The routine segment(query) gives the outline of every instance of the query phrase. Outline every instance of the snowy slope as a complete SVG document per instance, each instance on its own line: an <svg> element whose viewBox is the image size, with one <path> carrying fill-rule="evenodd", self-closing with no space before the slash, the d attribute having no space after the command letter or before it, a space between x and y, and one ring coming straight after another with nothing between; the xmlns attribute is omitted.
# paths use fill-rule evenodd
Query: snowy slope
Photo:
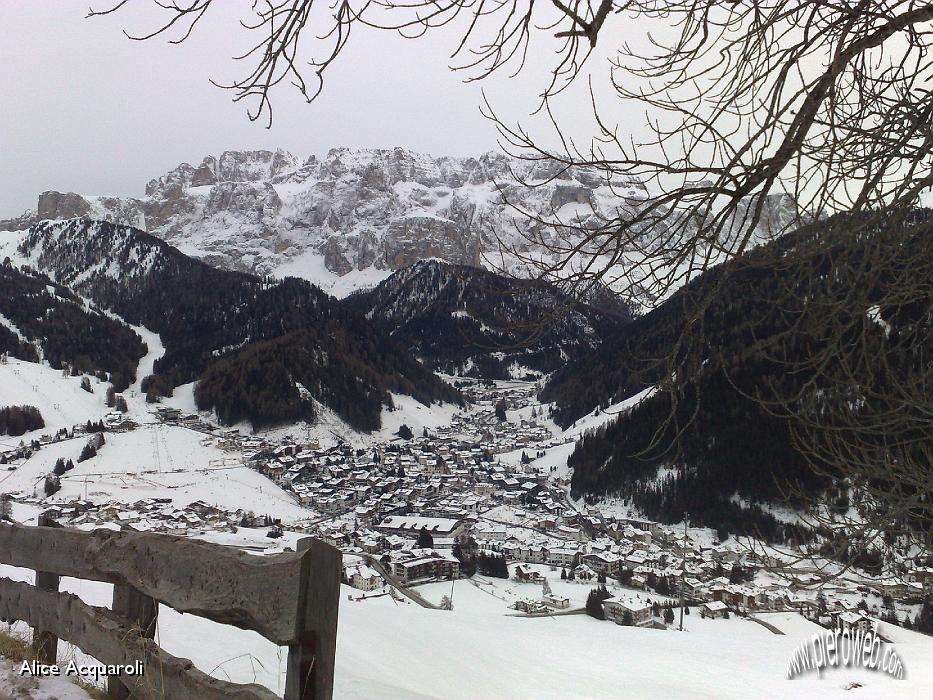
<svg viewBox="0 0 933 700"><path fill-rule="evenodd" d="M197 499L231 510L244 509L279 517L288 522L307 518L309 514L292 497L256 471L240 465L239 457L207 444L203 434L184 428L153 423L127 433L107 433L105 444L94 458L79 463L61 478L62 489L53 499L87 498L97 503L113 501L131 503L144 498L168 497L179 508ZM21 491L29 495L38 487L41 495L41 481L59 458L76 460L85 441L80 438L43 447L12 472L0 472L0 489L6 492Z"/></svg>
<svg viewBox="0 0 933 700"><path fill-rule="evenodd" d="M350 603L346 596L358 592L343 586L341 594L334 698L340 700L603 700L609 698L726 700L735 699L814 700L861 697L877 700L929 697L933 690L933 639L906 630L894 646L908 671L906 680L893 680L879 673L831 670L818 677L812 673L793 681L785 680L785 667L794 649L818 628L795 615L767 618L787 634L777 635L746 619L703 620L695 612L685 618L686 632L626 628L580 615L535 619L507 617L483 602L485 594L458 581L453 611L426 610L409 603L396 603L388 596ZM171 653L191 659L197 667L218 677L240 682L258 682L281 693L288 653L253 633L218 625L191 615L181 615L162 606L159 613L157 641ZM63 579L63 588L96 605L109 605L111 589L107 584ZM29 580L29 572L3 567L3 575ZM844 687L854 680L863 685L854 695Z"/></svg>
<svg viewBox="0 0 933 700"><path fill-rule="evenodd" d="M90 381L94 393L88 393L80 388L81 377L63 376L62 372L45 365L21 361L13 358L5 364L0 364L0 407L12 405L33 405L39 409L46 424L45 428L14 439L8 436L0 436L0 446L12 442L17 445L21 439L27 440L39 434L52 434L61 428L72 428L75 424L84 423L88 420L99 420L108 410L105 404L105 394L108 384L99 383L95 378Z"/></svg>
<svg viewBox="0 0 933 700"><path fill-rule="evenodd" d="M16 698L20 700L89 700L91 695L67 678L61 677L46 677L40 678L24 677L19 674L19 664L0 657L0 698Z"/></svg>

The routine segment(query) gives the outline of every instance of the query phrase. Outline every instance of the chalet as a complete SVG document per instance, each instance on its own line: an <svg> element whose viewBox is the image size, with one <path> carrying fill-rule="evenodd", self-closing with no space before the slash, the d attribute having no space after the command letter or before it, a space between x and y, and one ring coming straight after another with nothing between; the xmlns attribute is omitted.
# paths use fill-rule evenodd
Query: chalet
<svg viewBox="0 0 933 700"><path fill-rule="evenodd" d="M460 520L444 518L435 518L410 515L404 516L390 516L374 527L379 532L417 538L423 528L434 537L454 538L463 531L464 523Z"/></svg>
<svg viewBox="0 0 933 700"><path fill-rule="evenodd" d="M522 564L518 564L514 569L514 576L517 581L535 583L539 583L544 580L544 577L539 573Z"/></svg>
<svg viewBox="0 0 933 700"><path fill-rule="evenodd" d="M369 566L364 564L349 566L345 568L345 574L349 585L360 590L369 591L383 587L383 581L382 577L376 570Z"/></svg>
<svg viewBox="0 0 933 700"><path fill-rule="evenodd" d="M392 572L401 582L407 584L413 581L425 579L451 579L459 577L459 562L450 552L439 552L432 550L412 550L410 558L404 558L392 562Z"/></svg>
<svg viewBox="0 0 933 700"><path fill-rule="evenodd" d="M584 542L588 540L586 533L582 528L566 526L567 525L558 525L555 529L556 536L564 540Z"/></svg>
<svg viewBox="0 0 933 700"><path fill-rule="evenodd" d="M684 578L684 588L686 594L696 597L702 595L704 591L704 584L696 578L690 577Z"/></svg>
<svg viewBox="0 0 933 700"><path fill-rule="evenodd" d="M926 591L933 589L933 567L926 566L922 566L911 570L908 572L906 577L908 582L920 583Z"/></svg>
<svg viewBox="0 0 933 700"><path fill-rule="evenodd" d="M547 612L550 610L543 602L526 599L516 601L512 606L516 610L527 613L536 613Z"/></svg>
<svg viewBox="0 0 933 700"><path fill-rule="evenodd" d="M586 554L582 556L582 563L586 565L593 570L609 577L616 577L620 570L621 558L611 553L599 552L594 553Z"/></svg>
<svg viewBox="0 0 933 700"><path fill-rule="evenodd" d="M491 528L475 531L475 538L501 542L507 540L507 530L504 528Z"/></svg>
<svg viewBox="0 0 933 700"><path fill-rule="evenodd" d="M837 615L837 624L843 629L869 631L871 627L871 622L870 618L856 612L844 612Z"/></svg>
<svg viewBox="0 0 933 700"><path fill-rule="evenodd" d="M350 545L350 540L348 535L339 531L327 531L322 534L322 539L328 544L334 547L345 547Z"/></svg>
<svg viewBox="0 0 933 700"><path fill-rule="evenodd" d="M644 625L650 622L651 610L651 606L648 602L619 597L611 597L602 601L603 609L606 619L621 625L627 611L631 616L633 625L638 626Z"/></svg>
<svg viewBox="0 0 933 700"><path fill-rule="evenodd" d="M577 549L565 548L553 548L548 551L548 563L555 566L570 567L575 566L579 558L580 553Z"/></svg>
<svg viewBox="0 0 933 700"><path fill-rule="evenodd" d="M731 603L732 601L732 593L728 584L716 583L709 588L712 599L716 602Z"/></svg>
<svg viewBox="0 0 933 700"><path fill-rule="evenodd" d="M728 606L720 600L716 600L707 602L700 606L701 617L714 619L718 617L723 618L728 617Z"/></svg>
<svg viewBox="0 0 933 700"><path fill-rule="evenodd" d="M897 579L889 578L881 581L879 587L882 593L896 598L904 596L908 591L907 583Z"/></svg>
<svg viewBox="0 0 933 700"><path fill-rule="evenodd" d="M552 593L542 595L542 599L541 599L544 604L556 609L568 609L570 606L570 599L566 597L557 595Z"/></svg>

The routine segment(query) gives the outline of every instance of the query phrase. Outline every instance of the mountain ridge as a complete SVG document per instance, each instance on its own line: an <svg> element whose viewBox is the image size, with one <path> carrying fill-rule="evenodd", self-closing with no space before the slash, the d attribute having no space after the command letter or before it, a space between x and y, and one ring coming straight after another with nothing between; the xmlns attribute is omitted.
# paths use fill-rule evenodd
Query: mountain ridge
<svg viewBox="0 0 933 700"><path fill-rule="evenodd" d="M436 260L425 260L396 272L373 289L348 295L342 302L383 327L436 370L451 374L500 379L531 374L546 374L594 349L617 328L631 320L631 310L620 302L599 309L568 297L552 286L539 281L508 278L480 268L451 264Z"/></svg>
<svg viewBox="0 0 933 700"><path fill-rule="evenodd" d="M596 169L568 168L556 161L525 161L490 152L476 157L435 157L399 147L392 149L332 149L321 157L313 155L303 160L283 150L230 151L205 157L197 167L186 162L147 183L143 198L94 196L48 191L39 195L36 210L0 223L0 230L22 230L40 221L85 217L130 225L162 238L184 252L218 267L261 274L304 277L341 296L354 289L373 286L393 272L420 260L434 257L456 264L495 268L527 274L526 263L504 249L527 254L547 254L547 244L567 234L551 227L558 222L589 228L632 212L651 196L645 185L633 177L607 177ZM766 206L761 236L776 235L796 210L788 198L776 195Z"/></svg>
<svg viewBox="0 0 933 700"><path fill-rule="evenodd" d="M437 400L460 401L458 393L416 362L401 347L337 304L334 299L308 281L291 278L280 280L218 269L189 257L158 238L124 225L81 219L38 223L23 237L17 249L26 261L133 324L159 334L166 351L155 363L153 375L144 380L143 389L153 397L170 395L176 386L200 380L210 371L213 391L203 391L200 408L252 421L254 428L271 426L277 422L313 417L313 407L302 400L301 384L318 401L338 411L352 426L365 431L378 427L381 405L391 406L391 392L408 393L426 404ZM288 344L282 337L296 343L312 341L310 354L297 355L286 351L269 360L270 368L261 376L251 363L236 363L234 359L255 343L270 341ZM262 385L270 371L289 380L279 383L276 397L263 392ZM353 407L338 398L338 387L362 400ZM262 394L261 404L246 398Z"/></svg>

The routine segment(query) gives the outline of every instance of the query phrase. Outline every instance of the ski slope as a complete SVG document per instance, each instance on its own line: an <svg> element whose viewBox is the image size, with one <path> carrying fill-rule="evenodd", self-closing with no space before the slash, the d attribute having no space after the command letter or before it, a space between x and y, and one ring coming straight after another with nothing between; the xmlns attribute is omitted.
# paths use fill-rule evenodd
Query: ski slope
<svg viewBox="0 0 933 700"><path fill-rule="evenodd" d="M26 362L11 357L6 364L0 364L0 407L14 405L32 405L39 409L46 424L45 428L27 433L20 437L0 436L0 446L7 444L17 444L22 440L28 440L42 434L53 434L60 428L71 428L76 424L99 419L109 410L105 404L105 396L108 385L91 378L92 394L80 389L81 377L63 376L62 372L46 365Z"/></svg>
<svg viewBox="0 0 933 700"><path fill-rule="evenodd" d="M62 490L48 501L86 498L97 503L112 501L131 503L144 498L166 497L179 507L198 500L231 510L244 509L282 518L286 522L307 518L309 514L288 494L265 477L245 466L237 466L239 459L205 442L203 434L181 427L154 423L126 433L105 433L106 442L95 457L77 464L61 478ZM6 492L41 493L42 480L59 458L76 460L86 440L78 438L44 447L35 453L14 472L0 472L0 490Z"/></svg>

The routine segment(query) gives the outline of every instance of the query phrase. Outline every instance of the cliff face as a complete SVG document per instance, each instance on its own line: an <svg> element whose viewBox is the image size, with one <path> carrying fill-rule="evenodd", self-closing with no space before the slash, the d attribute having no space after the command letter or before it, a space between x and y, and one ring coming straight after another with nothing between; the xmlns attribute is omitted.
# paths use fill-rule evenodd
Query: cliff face
<svg viewBox="0 0 933 700"><path fill-rule="evenodd" d="M515 160L491 152L476 158L433 157L403 149L354 151L338 147L322 158L313 156L303 161L284 151L228 151L219 156L207 156L197 167L184 163L147 184L144 198L87 197L72 193L46 192L40 195L36 212L0 224L0 230L23 229L39 220L87 217L131 225L164 239L184 252L219 267L261 274L286 274L305 277L328 286L345 277L344 291L368 285L422 259L437 258L455 264L514 268L519 261L501 256L502 244L531 253L544 237L557 235L546 223L560 221L592 226L637 206L649 196L643 185L635 180L607 181L593 170L562 170L559 165Z"/></svg>
<svg viewBox="0 0 933 700"><path fill-rule="evenodd" d="M611 194L595 173L559 173L489 153L476 158L436 158L403 149L351 151L343 148L303 161L284 151L228 151L219 156L208 156L196 167L186 163L147 183L145 198L88 197L73 193L47 192L40 194L36 212L0 223L0 229L23 229L39 220L89 217L133 225L172 243L184 251L225 268L268 274L297 259L337 276L372 269L388 273L427 258L438 258L454 263L482 266L484 255L498 250L499 237L517 244L536 226L510 204L545 218L568 203L589 202L609 216L622 199ZM640 183L625 183L632 197L644 196ZM518 178L541 182L553 180L534 189L519 184ZM300 263L288 272L305 276ZM508 205L499 188L508 194Z"/></svg>

